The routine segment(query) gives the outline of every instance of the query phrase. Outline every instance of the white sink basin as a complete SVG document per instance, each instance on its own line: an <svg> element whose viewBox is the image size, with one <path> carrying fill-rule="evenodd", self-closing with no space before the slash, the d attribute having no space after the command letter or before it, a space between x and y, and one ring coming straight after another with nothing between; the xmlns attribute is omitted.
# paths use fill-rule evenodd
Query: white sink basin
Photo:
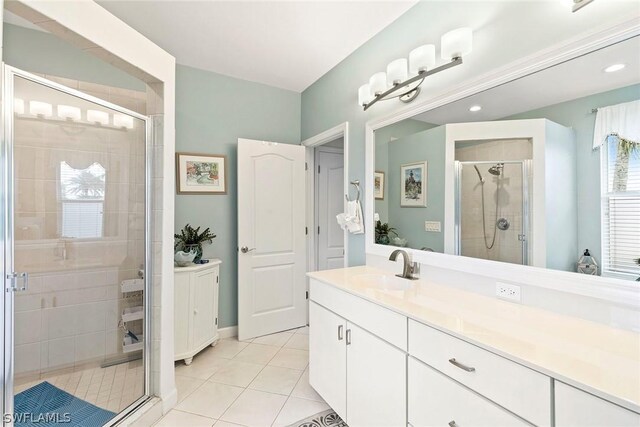
<svg viewBox="0 0 640 427"><path fill-rule="evenodd" d="M384 290L397 291L402 291L410 289L412 287L412 283L410 280L401 278L394 275L378 274L362 274L364 275L359 275L354 278L363 286Z"/></svg>

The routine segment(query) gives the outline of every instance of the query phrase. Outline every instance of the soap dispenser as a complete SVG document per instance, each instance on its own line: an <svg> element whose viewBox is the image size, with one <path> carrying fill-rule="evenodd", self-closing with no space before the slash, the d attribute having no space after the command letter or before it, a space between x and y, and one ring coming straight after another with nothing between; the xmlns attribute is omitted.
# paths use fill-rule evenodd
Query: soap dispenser
<svg viewBox="0 0 640 427"><path fill-rule="evenodd" d="M588 249L585 249L584 253L579 259L577 265L577 272L579 273L591 275L598 275L598 265L594 257L590 253Z"/></svg>

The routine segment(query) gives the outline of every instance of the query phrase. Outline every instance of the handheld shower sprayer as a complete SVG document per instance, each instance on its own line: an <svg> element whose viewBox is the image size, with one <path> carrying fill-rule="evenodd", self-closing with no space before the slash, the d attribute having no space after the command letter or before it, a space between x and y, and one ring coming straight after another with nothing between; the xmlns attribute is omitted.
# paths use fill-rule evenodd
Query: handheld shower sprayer
<svg viewBox="0 0 640 427"><path fill-rule="evenodd" d="M479 179L482 184L484 184L485 181L480 172L477 166L475 164L474 167L478 175Z"/></svg>

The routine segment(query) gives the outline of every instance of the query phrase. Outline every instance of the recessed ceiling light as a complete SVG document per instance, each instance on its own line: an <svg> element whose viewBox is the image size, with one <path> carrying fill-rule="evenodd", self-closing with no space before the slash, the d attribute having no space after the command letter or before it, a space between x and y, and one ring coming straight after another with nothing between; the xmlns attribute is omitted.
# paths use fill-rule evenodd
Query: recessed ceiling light
<svg viewBox="0 0 640 427"><path fill-rule="evenodd" d="M470 112L477 112L481 110L482 108L482 107L478 105L473 105L475 106L471 106L469 109Z"/></svg>
<svg viewBox="0 0 640 427"><path fill-rule="evenodd" d="M605 72L609 73L619 71L625 68L625 64L614 64L604 69L604 73Z"/></svg>

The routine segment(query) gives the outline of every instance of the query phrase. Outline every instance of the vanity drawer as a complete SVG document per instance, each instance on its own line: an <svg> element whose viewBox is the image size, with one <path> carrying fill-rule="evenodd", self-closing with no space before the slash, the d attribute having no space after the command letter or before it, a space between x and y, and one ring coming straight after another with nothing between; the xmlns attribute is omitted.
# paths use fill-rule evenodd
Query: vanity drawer
<svg viewBox="0 0 640 427"><path fill-rule="evenodd" d="M483 349L447 334L409 319L409 354L431 366L527 420L539 426L551 426L551 378Z"/></svg>
<svg viewBox="0 0 640 427"><path fill-rule="evenodd" d="M407 350L407 317L336 288L330 285L311 279L310 284L310 299L393 345L405 351Z"/></svg>
<svg viewBox="0 0 640 427"><path fill-rule="evenodd" d="M410 425L414 427L448 426L455 427L495 427L530 426L529 424L492 402L482 397L439 372L409 356L408 363L408 420Z"/></svg>
<svg viewBox="0 0 640 427"><path fill-rule="evenodd" d="M636 427L640 426L640 414L633 412L609 402L565 384L555 380L555 405L556 427L572 427L576 426L587 427L598 427L602 426L621 427Z"/></svg>

